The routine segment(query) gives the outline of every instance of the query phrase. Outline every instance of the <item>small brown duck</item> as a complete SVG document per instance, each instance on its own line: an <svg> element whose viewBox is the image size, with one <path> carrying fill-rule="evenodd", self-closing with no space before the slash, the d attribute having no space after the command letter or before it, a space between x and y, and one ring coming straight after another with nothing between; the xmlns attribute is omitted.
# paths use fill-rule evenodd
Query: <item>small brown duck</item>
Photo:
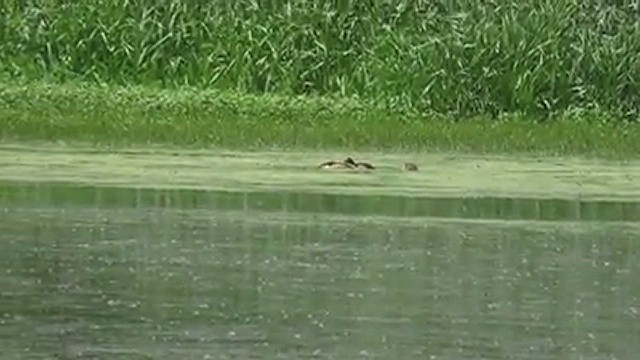
<svg viewBox="0 0 640 360"><path fill-rule="evenodd" d="M372 164L365 162L355 162L351 157L347 157L345 160L341 161L332 160L323 163L318 166L318 168L327 169L340 169L359 170L363 169L368 170L372 170L376 168Z"/></svg>
<svg viewBox="0 0 640 360"><path fill-rule="evenodd" d="M403 165L403 170L408 171L418 171L418 167L415 163L409 162L405 162Z"/></svg>

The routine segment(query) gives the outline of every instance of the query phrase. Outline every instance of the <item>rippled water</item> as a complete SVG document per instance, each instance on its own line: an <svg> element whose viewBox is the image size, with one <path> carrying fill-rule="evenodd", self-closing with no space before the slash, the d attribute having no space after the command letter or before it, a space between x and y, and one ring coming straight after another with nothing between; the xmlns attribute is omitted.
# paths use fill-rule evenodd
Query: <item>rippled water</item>
<svg viewBox="0 0 640 360"><path fill-rule="evenodd" d="M2 312L0 344L4 358L195 359L310 358L554 359L631 359L638 351L640 308L639 203L491 199L449 199L349 196L269 192L170 191L41 184L6 184L1 187L0 260L2 271L0 294Z"/></svg>
<svg viewBox="0 0 640 360"><path fill-rule="evenodd" d="M639 164L580 160L492 159L430 155L410 157L421 165L420 173L403 173L396 167L407 155L359 155L380 165L380 171L365 175L321 173L312 168L317 159L301 154L219 154L202 152L118 151L12 145L0 147L0 340L1 359L479 359L633 359L640 350L640 186L635 180L640 173Z"/></svg>

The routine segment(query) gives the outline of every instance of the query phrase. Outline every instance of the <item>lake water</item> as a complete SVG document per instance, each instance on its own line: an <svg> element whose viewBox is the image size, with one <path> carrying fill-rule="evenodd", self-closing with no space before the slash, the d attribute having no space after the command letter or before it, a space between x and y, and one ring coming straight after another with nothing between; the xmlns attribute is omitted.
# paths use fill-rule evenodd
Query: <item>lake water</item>
<svg viewBox="0 0 640 360"><path fill-rule="evenodd" d="M632 359L640 350L640 186L633 180L640 171L638 164L580 160L549 160L411 155L423 167L418 174L403 173L395 168L403 156L366 154L377 163L393 164L374 174L320 174L306 155L174 153L151 151L96 151L50 146L21 147L14 145L0 149L0 343L3 359L475 359Z"/></svg>

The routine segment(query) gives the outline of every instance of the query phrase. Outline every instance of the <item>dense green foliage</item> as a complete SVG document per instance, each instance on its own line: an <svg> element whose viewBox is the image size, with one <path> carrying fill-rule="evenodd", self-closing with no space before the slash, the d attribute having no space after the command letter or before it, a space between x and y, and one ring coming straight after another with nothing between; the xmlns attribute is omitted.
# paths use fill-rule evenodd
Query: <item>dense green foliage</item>
<svg viewBox="0 0 640 360"><path fill-rule="evenodd" d="M170 87L184 85L252 93L307 94L356 96L378 102L393 110L409 108L461 115L494 115L504 112L518 112L528 114L553 114L571 109L596 109L619 116L636 117L640 98L640 30L637 21L639 14L636 1L557 0L489 1L454 0L350 1L319 2L306 0L237 1L119 0L86 1L5 0L0 5L0 71L8 78L46 79L60 81L79 79L115 84L152 84Z"/></svg>
<svg viewBox="0 0 640 360"><path fill-rule="evenodd" d="M516 115L501 116L498 121L487 121L485 116L457 122L436 115L400 114L371 103L350 99L332 100L325 97L261 96L185 88L160 90L143 87L132 88L78 85L6 85L0 84L0 139L85 141L100 144L125 144L160 143L245 149L250 148L326 148L466 151L470 152L570 154L623 157L634 156L640 152L640 132L634 123L606 121L606 114L590 111L566 112L554 121L531 123L530 118Z"/></svg>

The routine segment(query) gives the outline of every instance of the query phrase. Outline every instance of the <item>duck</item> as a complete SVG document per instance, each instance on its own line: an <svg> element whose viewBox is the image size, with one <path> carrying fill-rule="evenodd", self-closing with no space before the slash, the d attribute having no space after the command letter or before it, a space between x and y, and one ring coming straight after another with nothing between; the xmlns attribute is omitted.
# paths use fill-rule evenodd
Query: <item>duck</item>
<svg viewBox="0 0 640 360"><path fill-rule="evenodd" d="M403 170L408 171L418 171L418 167L415 163L409 162L405 162L403 165Z"/></svg>
<svg viewBox="0 0 640 360"><path fill-rule="evenodd" d="M320 164L317 168L328 169L341 169L358 170L363 169L368 170L372 170L376 168L370 163L364 162L358 162L354 161L351 157L348 157L341 161L334 160L328 161Z"/></svg>

